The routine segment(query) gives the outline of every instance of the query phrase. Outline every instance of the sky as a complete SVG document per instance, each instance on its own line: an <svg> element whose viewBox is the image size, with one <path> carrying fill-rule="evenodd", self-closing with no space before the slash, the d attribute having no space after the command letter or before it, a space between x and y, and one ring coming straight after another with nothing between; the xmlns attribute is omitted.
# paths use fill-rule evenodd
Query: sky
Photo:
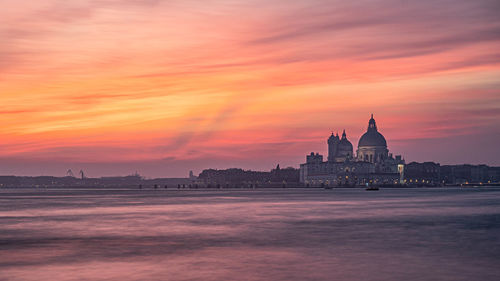
<svg viewBox="0 0 500 281"><path fill-rule="evenodd" d="M382 134L386 137L390 152L403 155L406 161L434 161L444 164L466 163L500 165L500 2L496 0L403 1L399 0L363 1L325 0L70 0L0 0L0 175L65 175L67 169L84 170L88 176L127 175L137 172L148 177L185 177L191 169L197 174L206 168L240 167L245 169L268 170L277 165L298 167L311 151L327 154L326 140L332 132L345 130L355 149L372 113Z"/></svg>

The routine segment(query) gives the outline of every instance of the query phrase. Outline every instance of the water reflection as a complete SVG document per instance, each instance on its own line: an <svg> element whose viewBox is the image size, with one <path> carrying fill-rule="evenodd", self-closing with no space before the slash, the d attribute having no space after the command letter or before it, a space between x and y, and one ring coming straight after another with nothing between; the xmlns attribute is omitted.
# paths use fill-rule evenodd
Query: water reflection
<svg viewBox="0 0 500 281"><path fill-rule="evenodd" d="M473 190L461 189L385 189L376 193L359 190L338 190L196 191L108 190L0 190L0 279L5 280L224 280L498 280L500 256L500 190L490 189Z"/></svg>

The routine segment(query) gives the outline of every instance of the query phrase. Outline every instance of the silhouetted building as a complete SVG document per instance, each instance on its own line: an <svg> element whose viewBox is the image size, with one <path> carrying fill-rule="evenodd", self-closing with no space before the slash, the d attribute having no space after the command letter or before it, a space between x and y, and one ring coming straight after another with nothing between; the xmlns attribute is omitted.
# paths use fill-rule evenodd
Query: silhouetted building
<svg viewBox="0 0 500 281"><path fill-rule="evenodd" d="M189 174L189 179L192 181L194 181L198 178L194 175L193 171L190 171Z"/></svg>
<svg viewBox="0 0 500 281"><path fill-rule="evenodd" d="M291 167L283 168L285 169L280 169L279 165L277 165L276 169L271 170L270 175L270 180L271 182L280 183L291 183L291 184L300 182L299 181L299 170L295 168Z"/></svg>
<svg viewBox="0 0 500 281"><path fill-rule="evenodd" d="M33 187L37 188L54 187L97 187L101 188L112 187L136 187L140 185L147 187L152 187L155 185L159 185L188 184L192 182L187 178L167 178L145 179L136 173L135 175L111 177L91 178L78 178L70 176L63 177L41 176L36 177L18 176L0 176L0 187L4 187L8 188L15 187Z"/></svg>
<svg viewBox="0 0 500 281"><path fill-rule="evenodd" d="M347 138L346 134L344 129L341 139L338 134L334 136L332 132L332 134L327 141L328 145L328 162L344 162L348 159L351 159L353 155L353 147L351 143Z"/></svg>
<svg viewBox="0 0 500 281"><path fill-rule="evenodd" d="M442 184L441 173L441 167L439 163L429 162L420 163L414 162L405 165L405 180L406 184L410 185L421 186L436 186Z"/></svg>
<svg viewBox="0 0 500 281"><path fill-rule="evenodd" d="M486 165L473 165L466 164L462 165L443 165L441 168L441 175L443 183L448 184L456 184L477 183L481 184L492 183L498 183L500 180L500 167L490 167Z"/></svg>
<svg viewBox="0 0 500 281"><path fill-rule="evenodd" d="M280 169L278 164L277 169L274 169L269 172L245 170L234 168L222 170L210 169L203 170L198 177L198 182L200 185L209 186L221 185L223 187L227 185L237 185L241 187L248 186L272 186L273 182L276 186L280 186L284 183L288 184L299 183L299 170L291 167Z"/></svg>
<svg viewBox="0 0 500 281"><path fill-rule="evenodd" d="M488 181L491 183L496 183L500 182L500 167L489 167L488 170Z"/></svg>
<svg viewBox="0 0 500 281"><path fill-rule="evenodd" d="M300 182L312 186L325 185L329 186L350 185L373 184L397 184L403 181L402 175L404 171L404 161L399 155L394 157L389 152L386 141L383 135L379 133L373 115L369 121L367 132L361 137L358 143L357 156L353 155L353 147L344 130L341 138L337 135L332 134L327 141L328 147L328 158L326 162L323 161L323 156L318 153L312 153L306 156L306 163L300 165Z"/></svg>

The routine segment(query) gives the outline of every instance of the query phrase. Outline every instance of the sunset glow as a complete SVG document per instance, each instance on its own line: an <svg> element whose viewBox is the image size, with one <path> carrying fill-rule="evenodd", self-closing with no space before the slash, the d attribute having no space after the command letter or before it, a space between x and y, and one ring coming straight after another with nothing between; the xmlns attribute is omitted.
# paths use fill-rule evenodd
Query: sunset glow
<svg viewBox="0 0 500 281"><path fill-rule="evenodd" d="M499 165L500 113L500 22L498 1L481 0L475 1L365 1L279 0L275 1L191 0L84 0L58 1L0 0L0 174L63 175L67 169L85 169L93 176L138 172L147 176L185 176L189 170L200 171L205 168L241 167L247 169L267 170L278 164L297 167L312 150L324 153L329 132L346 130L348 137L356 146L372 112L392 151L404 156L407 161L434 161L442 163L479 163Z"/></svg>

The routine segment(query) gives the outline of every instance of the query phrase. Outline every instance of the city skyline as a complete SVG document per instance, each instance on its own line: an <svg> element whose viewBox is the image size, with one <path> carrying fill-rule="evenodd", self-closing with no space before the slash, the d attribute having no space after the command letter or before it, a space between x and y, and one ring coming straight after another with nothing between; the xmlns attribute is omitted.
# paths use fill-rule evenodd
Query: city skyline
<svg viewBox="0 0 500 281"><path fill-rule="evenodd" d="M185 176L191 170L238 167L255 170L269 170L277 165L297 167L312 150L325 155L325 139L332 131L342 133L343 128L355 144L366 129L366 120L373 113L392 151L405 157L408 162L434 161L443 164L475 164L500 165L497 142L500 138L500 79L500 18L496 15L500 5L495 1L359 1L355 3L340 1L210 1L210 8L199 1L136 1L132 0L96 1L6 1L0 3L0 114L2 122L0 133L0 174L62 176L70 168L76 171L83 169L91 176L122 175L138 172L148 177Z"/></svg>

